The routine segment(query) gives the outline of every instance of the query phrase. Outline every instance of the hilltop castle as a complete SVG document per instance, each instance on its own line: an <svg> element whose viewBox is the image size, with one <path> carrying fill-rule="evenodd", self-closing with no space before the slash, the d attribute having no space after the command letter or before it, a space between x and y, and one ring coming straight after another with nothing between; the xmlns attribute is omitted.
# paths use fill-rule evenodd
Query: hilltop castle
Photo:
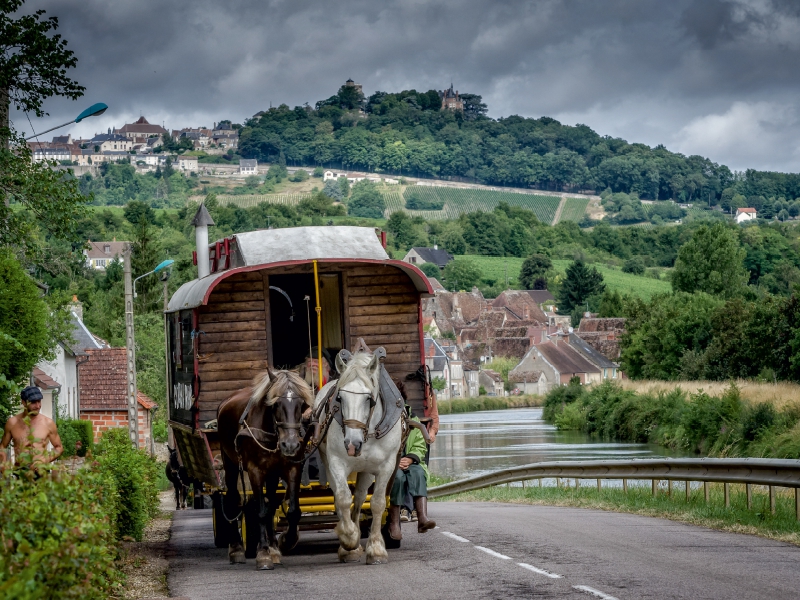
<svg viewBox="0 0 800 600"><path fill-rule="evenodd" d="M463 111L464 107L463 102L461 99L458 91L453 89L453 85L452 82L450 88L439 93L442 99L442 104L441 108L456 111Z"/></svg>

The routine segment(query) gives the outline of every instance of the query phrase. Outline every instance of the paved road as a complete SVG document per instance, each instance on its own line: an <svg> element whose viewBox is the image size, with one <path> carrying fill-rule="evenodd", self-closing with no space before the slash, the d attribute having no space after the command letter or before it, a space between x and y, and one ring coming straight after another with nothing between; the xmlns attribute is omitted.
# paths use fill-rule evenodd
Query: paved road
<svg viewBox="0 0 800 600"><path fill-rule="evenodd" d="M797 598L800 594L800 548L751 536L725 533L659 519L581 509L478 503L436 503L431 504L430 512L440 527L424 535L416 535L415 524L404 525L403 548L389 552L389 564L371 567L361 563L340 564L335 555L338 544L332 533L304 533L297 551L273 571L256 571L252 559L245 565L228 565L226 551L213 547L210 510L176 512L169 551L170 569L168 584L173 596L185 596L193 599L314 598L354 600L364 598L400 599L542 598L615 598L620 600L640 598L738 598Z"/></svg>

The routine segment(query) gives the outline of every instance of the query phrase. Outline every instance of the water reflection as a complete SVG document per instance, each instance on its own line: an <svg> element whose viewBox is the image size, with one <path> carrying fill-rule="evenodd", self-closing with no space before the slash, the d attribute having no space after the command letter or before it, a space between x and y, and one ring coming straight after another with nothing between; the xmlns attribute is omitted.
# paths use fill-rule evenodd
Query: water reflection
<svg viewBox="0 0 800 600"><path fill-rule="evenodd" d="M440 429L431 452L430 467L433 474L454 478L458 478L486 473L498 469L529 464L534 462L649 457L685 456L656 445L625 443L603 442L579 432L563 432L542 421L542 408L515 409L446 415L441 416Z"/></svg>

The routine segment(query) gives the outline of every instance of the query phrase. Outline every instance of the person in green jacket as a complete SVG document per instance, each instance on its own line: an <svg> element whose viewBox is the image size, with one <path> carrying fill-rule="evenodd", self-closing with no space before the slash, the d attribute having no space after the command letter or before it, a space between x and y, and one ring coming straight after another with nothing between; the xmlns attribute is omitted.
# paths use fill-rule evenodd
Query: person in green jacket
<svg viewBox="0 0 800 600"><path fill-rule="evenodd" d="M427 515L427 485L429 478L428 467L424 460L427 450L426 442L421 432L417 429L411 429L406 442L405 451L400 460L390 495L390 505L388 510L389 534L392 539L401 540L402 536L400 521L400 512L406 497L412 497L417 516L417 529L420 534L436 527L435 521L429 519ZM412 415L412 420L419 422L418 418ZM406 406L406 410L410 412L410 407Z"/></svg>

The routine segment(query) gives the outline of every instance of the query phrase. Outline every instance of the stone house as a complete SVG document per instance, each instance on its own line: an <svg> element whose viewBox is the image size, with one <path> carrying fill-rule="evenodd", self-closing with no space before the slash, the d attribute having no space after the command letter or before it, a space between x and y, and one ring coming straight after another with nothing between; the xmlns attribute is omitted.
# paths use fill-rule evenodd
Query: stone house
<svg viewBox="0 0 800 600"><path fill-rule="evenodd" d="M578 328L575 332L578 336L611 361L618 361L620 354L620 337L626 332L624 318L583 318Z"/></svg>
<svg viewBox="0 0 800 600"><path fill-rule="evenodd" d="M176 157L175 162L178 169L186 173L198 171L198 156L190 156L180 155Z"/></svg>
<svg viewBox="0 0 800 600"><path fill-rule="evenodd" d="M410 249L403 259L403 261L411 264L420 265L426 263L436 264L439 269L444 269L445 266L454 259L453 255L442 249L439 249L435 244L433 248L419 247L414 247Z"/></svg>
<svg viewBox="0 0 800 600"><path fill-rule="evenodd" d="M150 124L142 115L138 120L131 124L127 124L118 130L117 133L132 140L139 138L145 138L156 137L160 139L167 130L163 127L156 124Z"/></svg>
<svg viewBox="0 0 800 600"><path fill-rule="evenodd" d="M738 225L739 224L753 220L757 220L757 210L754 208L737 208L735 219Z"/></svg>
<svg viewBox="0 0 800 600"><path fill-rule="evenodd" d="M258 175L258 163L256 159L240 159L239 164L239 174L247 176L252 175Z"/></svg>
<svg viewBox="0 0 800 600"><path fill-rule="evenodd" d="M87 240L90 248L83 251L86 258L86 262L87 266L93 269L104 270L111 262L124 260L122 256L127 242L117 242L116 240L108 242L94 242Z"/></svg>
<svg viewBox="0 0 800 600"><path fill-rule="evenodd" d="M93 137L88 143L88 149L96 153L103 153L115 151L128 152L132 149L133 140L123 135L117 133L113 133L109 130L108 134L100 134Z"/></svg>
<svg viewBox="0 0 800 600"><path fill-rule="evenodd" d="M579 377L581 384L588 384L602 381L602 371L587 360L567 343L548 340L544 342L533 345L515 368L518 373L530 373L539 372L544 374L547 392L555 386L568 384L572 377Z"/></svg>
<svg viewBox="0 0 800 600"><path fill-rule="evenodd" d="M99 440L103 432L112 428L127 428L129 423L127 399L127 353L126 348L87 349L88 360L79 365L80 419L92 421L95 442ZM156 404L139 391L137 395L138 407L138 430L139 434L138 447L153 452L152 419Z"/></svg>
<svg viewBox="0 0 800 600"><path fill-rule="evenodd" d="M57 401L59 416L78 419L80 412L79 379L78 366L88 359L87 349L95 350L109 347L107 343L91 333L82 320L82 304L74 296L70 309L71 338L75 341L70 343L62 341L56 346L54 360L37 363L33 373L35 384L43 390L44 398L42 413L52 418L55 412L55 401Z"/></svg>
<svg viewBox="0 0 800 600"><path fill-rule="evenodd" d="M512 388L522 394L545 395L549 389L546 377L543 371L537 371L533 370L527 371L523 369L519 365L509 372L509 382Z"/></svg>
<svg viewBox="0 0 800 600"><path fill-rule="evenodd" d="M505 389L504 382L501 375L497 372L490 369L483 369L479 371L478 378L479 387L483 387L485 389L488 396L505 396Z"/></svg>

